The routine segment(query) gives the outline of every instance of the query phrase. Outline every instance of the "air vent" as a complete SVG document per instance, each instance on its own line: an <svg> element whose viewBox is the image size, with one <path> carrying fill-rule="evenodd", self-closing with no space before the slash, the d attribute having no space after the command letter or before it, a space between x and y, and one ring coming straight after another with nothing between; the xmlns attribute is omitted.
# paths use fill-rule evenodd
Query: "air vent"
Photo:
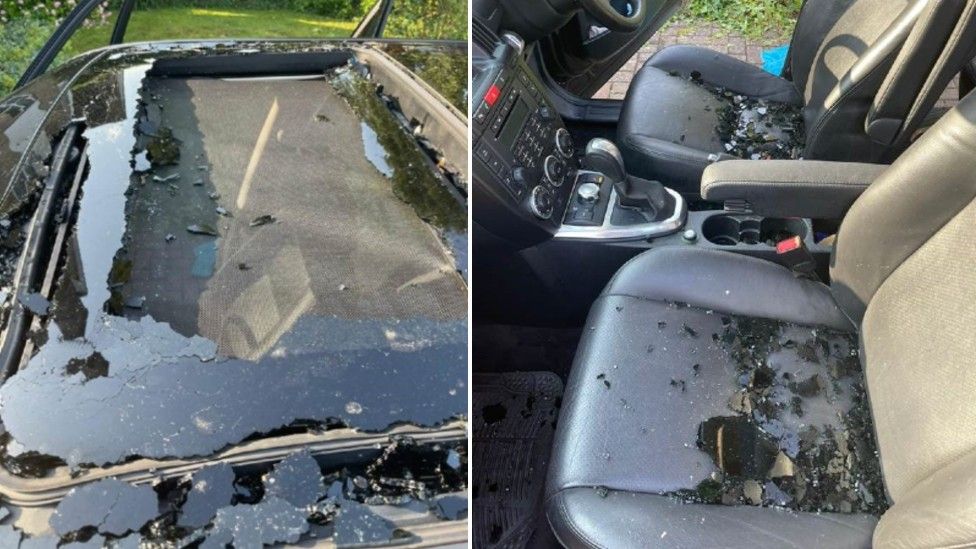
<svg viewBox="0 0 976 549"><path fill-rule="evenodd" d="M475 18L472 23L472 35L473 43L485 51L489 53L493 52L496 46L500 41L497 35L481 21Z"/></svg>

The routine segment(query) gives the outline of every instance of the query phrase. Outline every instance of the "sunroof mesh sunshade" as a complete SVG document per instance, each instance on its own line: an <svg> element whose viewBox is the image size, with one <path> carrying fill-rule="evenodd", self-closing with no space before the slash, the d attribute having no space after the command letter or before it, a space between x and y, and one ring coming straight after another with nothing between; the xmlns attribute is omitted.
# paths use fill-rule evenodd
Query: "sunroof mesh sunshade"
<svg viewBox="0 0 976 549"><path fill-rule="evenodd" d="M255 79L173 78L152 75L149 65L137 65L89 80L88 153L90 164L44 334L32 359L0 389L0 414L11 438L6 456L29 460L40 454L54 456L72 466L115 463L134 456L161 458L207 455L250 436L293 424L339 420L351 427L376 430L400 423L432 425L466 414L466 282L459 273L451 246L464 241L465 207L389 107L393 106L359 70L340 69L316 78Z"/></svg>

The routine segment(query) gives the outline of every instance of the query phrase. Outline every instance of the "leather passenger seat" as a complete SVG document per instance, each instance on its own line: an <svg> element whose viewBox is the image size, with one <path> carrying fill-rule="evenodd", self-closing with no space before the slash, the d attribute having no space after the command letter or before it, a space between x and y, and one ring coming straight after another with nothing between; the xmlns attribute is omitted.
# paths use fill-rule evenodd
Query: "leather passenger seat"
<svg viewBox="0 0 976 549"><path fill-rule="evenodd" d="M546 513L559 540L568 547L881 547L959 547L976 545L976 305L976 95L970 95L931 128L868 188L851 209L839 230L828 285L798 278L778 264L729 252L687 247L662 247L635 257L616 274L591 309L564 397L546 489ZM689 504L668 494L695 486L717 470L712 458L695 445L698 424L717 415L733 415L728 400L738 373L733 355L722 350L715 337L732 321L756 331L789 329L826 338L826 349L845 339L855 350L864 375L888 508L879 518L868 512L800 512L769 506ZM792 364L787 358L776 373L816 367L812 363ZM827 409L824 418L844 411Z"/></svg>
<svg viewBox="0 0 976 549"><path fill-rule="evenodd" d="M748 120L755 120L753 130L765 139L783 144L771 157L889 163L908 146L948 83L973 56L976 2L969 0L806 0L796 25L784 78L723 54L696 46L670 46L657 53L638 71L627 93L618 126L618 143L631 174L658 181L688 196L695 197L704 167L720 159L770 157L762 149L750 154L743 141L756 145L756 139L730 137L730 123L747 128ZM763 100L763 107L749 102ZM723 135L716 129L724 124Z"/></svg>

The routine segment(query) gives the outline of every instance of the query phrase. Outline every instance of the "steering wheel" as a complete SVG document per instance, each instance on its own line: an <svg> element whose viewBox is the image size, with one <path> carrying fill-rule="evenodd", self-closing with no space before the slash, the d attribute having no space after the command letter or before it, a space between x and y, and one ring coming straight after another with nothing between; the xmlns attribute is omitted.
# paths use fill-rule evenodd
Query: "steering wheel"
<svg viewBox="0 0 976 549"><path fill-rule="evenodd" d="M633 11L628 15L621 14L613 5L611 0L579 0L581 9L587 13L594 19L612 31L625 32L630 32L638 29L644 21L647 9L645 0L627 0Z"/></svg>

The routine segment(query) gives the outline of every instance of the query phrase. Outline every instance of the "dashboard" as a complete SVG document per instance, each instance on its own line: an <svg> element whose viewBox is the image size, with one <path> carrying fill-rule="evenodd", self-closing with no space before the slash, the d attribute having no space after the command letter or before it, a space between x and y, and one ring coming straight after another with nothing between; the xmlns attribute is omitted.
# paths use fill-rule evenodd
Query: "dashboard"
<svg viewBox="0 0 976 549"><path fill-rule="evenodd" d="M487 42L473 49L473 89L472 122L474 161L474 180L475 204L483 205L475 214L476 219L489 230L509 240L542 239L552 236L559 228L571 194L578 163L572 139L562 120L546 96L543 87L524 60L521 40L510 34L499 39L490 53Z"/></svg>

